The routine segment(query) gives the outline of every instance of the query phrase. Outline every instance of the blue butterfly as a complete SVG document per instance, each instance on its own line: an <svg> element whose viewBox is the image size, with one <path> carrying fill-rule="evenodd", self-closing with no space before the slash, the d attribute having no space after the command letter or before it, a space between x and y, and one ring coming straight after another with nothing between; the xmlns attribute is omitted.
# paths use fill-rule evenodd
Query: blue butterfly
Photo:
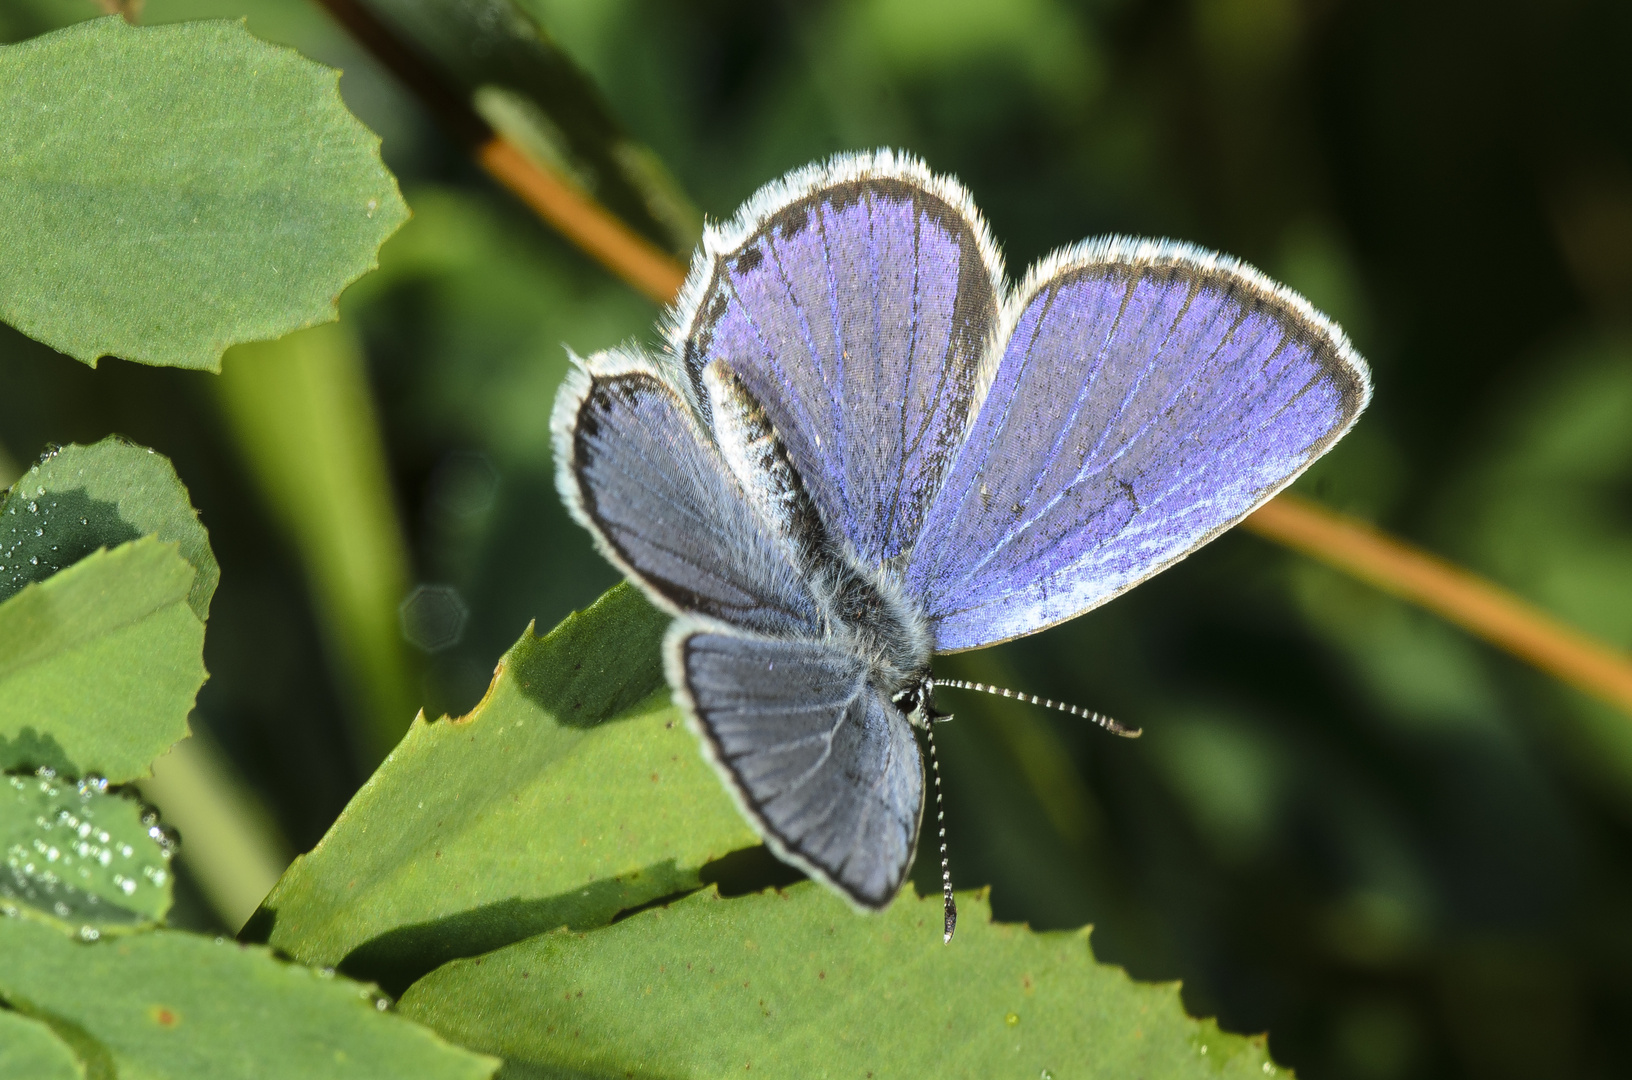
<svg viewBox="0 0 1632 1080"><path fill-rule="evenodd" d="M931 657L1028 635L1093 609L1193 552L1285 487L1350 428L1370 399L1369 371L1341 331L1300 297L1240 262L1177 243L1109 237L1055 251L1011 287L998 250L964 188L906 155L882 151L838 157L794 172L760 190L727 225L707 229L657 355L629 345L580 361L559 394L551 422L564 502L612 562L675 620L664 644L667 676L705 751L745 816L775 853L863 909L883 909L897 893L914 859L925 799L925 770L913 729L934 720ZM947 940L956 917L947 884Z"/></svg>

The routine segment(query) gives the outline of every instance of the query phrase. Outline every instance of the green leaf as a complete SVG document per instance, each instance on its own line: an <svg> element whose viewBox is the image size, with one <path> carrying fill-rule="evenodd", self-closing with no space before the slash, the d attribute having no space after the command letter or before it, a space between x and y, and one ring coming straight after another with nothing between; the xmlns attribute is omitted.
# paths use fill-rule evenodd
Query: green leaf
<svg viewBox="0 0 1632 1080"><path fill-rule="evenodd" d="M211 22L137 28L110 16L0 49L0 234L0 316L32 337L89 364L110 353L141 363L216 370L222 350L235 343L273 338L335 317L335 299L346 285L373 267L378 247L408 216L393 179L378 157L379 140L346 110L338 93L338 72L253 38L239 23Z"/></svg>
<svg viewBox="0 0 1632 1080"><path fill-rule="evenodd" d="M188 603L196 572L173 545L148 536L109 551L97 551L40 583L31 584L0 604L0 762L9 768L36 764L74 775L99 775L117 783L145 774L152 760L187 734L187 717L205 675L202 659L204 627Z"/></svg>
<svg viewBox="0 0 1632 1080"><path fill-rule="evenodd" d="M584 613L571 616L542 640L529 630L506 655L487 694L468 717L427 723L420 719L313 851L297 860L265 902L262 918L273 919L269 942L306 963L330 965L398 987L449 958L472 955L563 925L580 929L605 924L619 911L698 886L703 864L758 842L701 756L663 684L658 645L668 620L627 585L619 585Z"/></svg>
<svg viewBox="0 0 1632 1080"><path fill-rule="evenodd" d="M148 535L172 544L192 570L184 595L192 623L176 612L140 611L143 584L113 582L120 572L111 564L83 572L104 583L54 584L50 590L79 596L80 643L53 661L54 680L35 683L17 671L18 654L0 664L0 682L9 685L11 673L23 680L16 695L0 691L0 770L46 766L70 775L100 774L118 783L145 774L150 762L187 734L186 717L204 677L199 646L182 643L201 636L220 571L185 489L167 458L115 436L89 446L71 445L49 453L17 481L0 504L0 640L9 633L33 634L26 611L64 601L18 600L19 589L45 581L97 551ZM114 589L116 606L98 611L98 588ZM29 643L31 657L56 638L49 636ZM139 677L141 664L155 662L152 680ZM95 667L99 657L114 660L106 670ZM170 566L169 573L178 581L185 568ZM120 611L138 622L122 625ZM95 675L81 682L75 671ZM160 624L176 632L166 638Z"/></svg>
<svg viewBox="0 0 1632 1080"><path fill-rule="evenodd" d="M381 1010L384 1002L368 987L274 959L267 950L173 931L157 931L86 945L43 926L18 919L0 919L0 996L15 1010L44 1022L93 1062L92 1075L223 1080L236 1077L321 1079L413 1076L433 1080L490 1077L497 1063L449 1045L422 1028Z"/></svg>
<svg viewBox="0 0 1632 1080"><path fill-rule="evenodd" d="M0 601L29 583L41 581L99 548L112 547L148 534L179 545L180 554L197 570L188 599L197 618L205 621L220 574L205 530L168 458L114 435L90 446L70 445L50 452L17 481L0 504Z"/></svg>
<svg viewBox="0 0 1632 1080"><path fill-rule="evenodd" d="M1225 1034L1184 1014L1177 984L1135 984L1121 969L1095 963L1086 931L1041 933L992 922L984 894L964 894L957 937L942 945L940 899L903 894L882 916L859 916L826 891L808 881L781 891L723 900L712 889L589 933L551 932L482 957L450 963L412 986L398 1007L458 1042L519 1064L595 1075L720 1076L728 1073L804 1077L917 1076L1042 1077L1261 1077L1276 1074L1261 1039Z"/></svg>
<svg viewBox="0 0 1632 1080"><path fill-rule="evenodd" d="M55 1035L47 1025L13 1012L0 1010L0 1080L83 1080L86 1072L70 1047Z"/></svg>
<svg viewBox="0 0 1632 1080"><path fill-rule="evenodd" d="M171 844L138 802L107 791L106 782L83 780L77 782L42 775L5 777L0 785L0 908L7 915L38 919L91 941L106 933L148 928L161 921L171 905Z"/></svg>

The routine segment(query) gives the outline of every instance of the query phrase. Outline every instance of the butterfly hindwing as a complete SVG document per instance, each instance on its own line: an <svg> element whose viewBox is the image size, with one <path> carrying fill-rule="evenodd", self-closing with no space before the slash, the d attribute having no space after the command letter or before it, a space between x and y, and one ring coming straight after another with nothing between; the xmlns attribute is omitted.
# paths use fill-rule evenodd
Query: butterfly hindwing
<svg viewBox="0 0 1632 1080"><path fill-rule="evenodd" d="M559 486L569 507L599 540L604 551L656 600L671 611L696 613L735 625L775 634L813 634L820 631L815 603L782 542L752 508L681 397L652 364L637 354L613 352L599 354L571 376L558 398L553 422Z"/></svg>
<svg viewBox="0 0 1632 1080"><path fill-rule="evenodd" d="M690 713L708 754L747 816L776 853L836 889L859 907L878 910L894 898L912 863L922 811L924 780L919 748L906 718L870 684L865 662L816 641L790 641L710 631L680 619L671 630L666 647L670 681Z"/></svg>
<svg viewBox="0 0 1632 1080"><path fill-rule="evenodd" d="M1111 240L1070 250L1033 275L1014 303L1009 336L969 435L927 517L922 539L910 559L906 582L934 625L938 652L974 648L1040 630L1097 606L1198 548L1285 486L1347 430L1370 397L1367 372L1339 330L1300 299L1240 263L1172 244Z"/></svg>
<svg viewBox="0 0 1632 1080"><path fill-rule="evenodd" d="M682 359L699 401L708 396L702 373L716 360L725 362L765 407L830 531L845 538L864 563L879 563L902 553L916 541L925 510L963 436L982 354L996 317L1002 277L1000 260L966 194L955 182L933 176L918 162L884 152L847 157L791 176L756 196L732 225L710 232L674 321L672 348Z"/></svg>

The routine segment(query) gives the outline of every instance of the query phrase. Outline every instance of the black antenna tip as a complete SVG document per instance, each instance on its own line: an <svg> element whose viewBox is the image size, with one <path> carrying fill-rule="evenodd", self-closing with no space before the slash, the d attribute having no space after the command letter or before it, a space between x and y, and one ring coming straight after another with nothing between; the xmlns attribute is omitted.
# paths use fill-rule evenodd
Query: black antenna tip
<svg viewBox="0 0 1632 1080"><path fill-rule="evenodd" d="M955 931L957 919L957 909L955 901L951 895L947 894L944 899L944 935L943 944L949 944L953 937Z"/></svg>

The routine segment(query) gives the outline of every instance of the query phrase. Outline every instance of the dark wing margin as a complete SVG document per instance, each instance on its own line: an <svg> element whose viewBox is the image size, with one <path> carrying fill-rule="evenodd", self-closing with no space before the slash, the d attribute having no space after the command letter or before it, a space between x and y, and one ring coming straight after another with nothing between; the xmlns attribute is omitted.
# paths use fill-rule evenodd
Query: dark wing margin
<svg viewBox="0 0 1632 1080"><path fill-rule="evenodd" d="M1042 630L1096 607L1196 550L1284 488L1350 428L1370 398L1369 371L1341 331L1300 297L1243 264L1183 245L1113 238L1069 248L1034 269L1005 314L1006 336L966 442L926 517L922 539L908 561L907 586L932 620L938 652L975 648Z"/></svg>
<svg viewBox="0 0 1632 1080"><path fill-rule="evenodd" d="M665 647L669 678L701 739L705 752L746 816L777 855L833 889L858 908L875 911L887 907L899 890L914 859L923 805L924 777L918 745L906 718L869 683L864 662L816 642L780 641L742 634L714 632L679 619L670 632Z"/></svg>
<svg viewBox="0 0 1632 1080"><path fill-rule="evenodd" d="M839 157L776 181L752 198L731 224L709 230L671 321L670 340L704 416L709 415L703 371L714 361L724 362L766 410L832 536L844 536L864 563L875 564L902 554L916 541L926 509L963 437L982 358L996 321L1003 277L1000 257L968 195L954 180L933 175L917 159L882 151Z"/></svg>
<svg viewBox="0 0 1632 1080"><path fill-rule="evenodd" d="M574 370L557 397L552 419L558 486L569 511L593 534L604 553L657 603L673 613L692 613L773 635L809 635L820 631L815 603L792 564L785 544L753 509L683 399L659 369L636 350L600 353Z"/></svg>

